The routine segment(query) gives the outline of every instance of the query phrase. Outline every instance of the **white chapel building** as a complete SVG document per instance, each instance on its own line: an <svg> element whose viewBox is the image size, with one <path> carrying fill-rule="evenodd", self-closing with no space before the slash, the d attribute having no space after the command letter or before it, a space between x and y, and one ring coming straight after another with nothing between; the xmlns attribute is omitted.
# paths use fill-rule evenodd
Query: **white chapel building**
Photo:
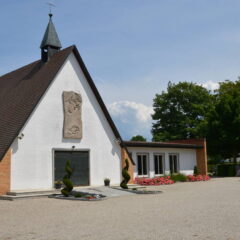
<svg viewBox="0 0 240 240"><path fill-rule="evenodd" d="M17 191L54 190L54 183L63 178L66 161L70 161L74 170L73 183L77 186L96 186L103 185L105 178L110 178L112 186L120 184L122 178L121 173L124 160L128 157L130 164L131 183L137 177L154 177L167 173L180 172L192 175L194 166L197 165L202 174L206 174L206 143L204 139L178 141L166 143L148 142L144 143L123 141L80 55L75 45L63 49L52 21L52 14L49 14L50 19L41 44L41 59L36 61L0 77L0 194Z"/></svg>

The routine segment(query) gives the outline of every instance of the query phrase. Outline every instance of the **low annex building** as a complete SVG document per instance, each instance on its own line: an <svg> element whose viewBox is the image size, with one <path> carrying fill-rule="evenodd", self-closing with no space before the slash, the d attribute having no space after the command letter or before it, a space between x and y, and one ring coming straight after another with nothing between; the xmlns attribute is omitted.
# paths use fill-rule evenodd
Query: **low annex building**
<svg viewBox="0 0 240 240"><path fill-rule="evenodd" d="M151 178L167 174L181 173L187 175L193 174L194 167L197 166L200 173L206 175L207 173L207 164L206 139L189 139L187 140L182 140L167 142L140 142L126 141L124 142L127 147L130 154L137 167L134 170L134 177L149 177Z"/></svg>
<svg viewBox="0 0 240 240"><path fill-rule="evenodd" d="M52 21L52 14L49 14L50 19L41 44L41 59L0 77L0 194L5 194L10 191L24 191L53 189L55 181L61 180L64 175L65 164L68 159L74 168L73 183L78 186L85 185L103 185L104 178L111 178L111 184L119 184L121 180L121 171L127 157L130 163L131 183L135 176L152 176L169 172L181 171L185 173L192 173L193 167L197 164L202 173L206 173L206 145L204 141L196 143L146 143L124 142L121 137L94 83L76 47L72 46L63 49Z"/></svg>

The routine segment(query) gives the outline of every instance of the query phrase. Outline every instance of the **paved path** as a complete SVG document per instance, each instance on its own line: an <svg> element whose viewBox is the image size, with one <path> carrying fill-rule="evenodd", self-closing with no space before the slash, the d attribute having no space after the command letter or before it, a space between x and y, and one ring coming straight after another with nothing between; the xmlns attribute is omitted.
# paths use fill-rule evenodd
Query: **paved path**
<svg viewBox="0 0 240 240"><path fill-rule="evenodd" d="M110 187L106 187L102 186L104 187L94 187L84 188L86 187L82 188L77 188L75 189L83 192L86 192L100 194L104 195L108 197L116 197L130 195L134 195L132 194L136 195L133 193L131 193L126 191L114 189Z"/></svg>
<svg viewBox="0 0 240 240"><path fill-rule="evenodd" d="M84 202L68 201L53 199L29 199L10 202L6 201L0 201L0 240L93 240L201 240L240 240L240 178L223 178L221 179L214 179L208 182L185 183L181 183L168 186L160 186L155 189L163 191L163 193L158 195L129 195L111 198L104 201L96 202Z"/></svg>

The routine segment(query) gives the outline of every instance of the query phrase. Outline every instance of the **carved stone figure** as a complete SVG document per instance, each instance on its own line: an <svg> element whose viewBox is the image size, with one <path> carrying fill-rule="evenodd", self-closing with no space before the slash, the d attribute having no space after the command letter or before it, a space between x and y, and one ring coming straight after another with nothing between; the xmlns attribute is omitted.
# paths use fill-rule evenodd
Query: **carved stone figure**
<svg viewBox="0 0 240 240"><path fill-rule="evenodd" d="M63 94L64 115L64 123L63 134L64 138L77 139L81 139L82 137L82 117L81 119L82 110L81 112L82 106L82 100L81 95L75 92L71 91L70 92L64 91Z"/></svg>

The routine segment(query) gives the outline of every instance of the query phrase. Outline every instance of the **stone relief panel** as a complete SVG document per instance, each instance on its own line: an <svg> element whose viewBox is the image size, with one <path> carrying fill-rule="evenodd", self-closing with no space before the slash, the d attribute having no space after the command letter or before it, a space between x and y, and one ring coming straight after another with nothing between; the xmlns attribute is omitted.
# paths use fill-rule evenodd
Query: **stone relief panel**
<svg viewBox="0 0 240 240"><path fill-rule="evenodd" d="M63 94L64 118L63 136L64 138L77 139L81 139L82 137L82 100L81 95L75 92L71 91L67 92L68 91L64 91Z"/></svg>

